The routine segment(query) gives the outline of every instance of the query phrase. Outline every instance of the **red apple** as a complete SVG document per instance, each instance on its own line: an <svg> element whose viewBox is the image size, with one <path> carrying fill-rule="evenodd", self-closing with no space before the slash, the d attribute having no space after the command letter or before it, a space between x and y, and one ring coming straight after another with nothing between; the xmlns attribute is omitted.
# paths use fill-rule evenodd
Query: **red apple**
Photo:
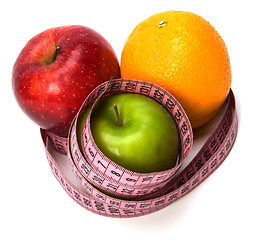
<svg viewBox="0 0 254 240"><path fill-rule="evenodd" d="M42 128L52 132L57 135L67 137L70 124L84 100L92 90L103 82L109 80L111 76L114 78L120 78L120 72L118 60L114 51L109 43L97 32L89 28L82 26L75 25L52 28L45 31L33 37L25 46L19 55L13 67L12 80L12 85L14 93L18 103L24 112L36 123Z"/></svg>

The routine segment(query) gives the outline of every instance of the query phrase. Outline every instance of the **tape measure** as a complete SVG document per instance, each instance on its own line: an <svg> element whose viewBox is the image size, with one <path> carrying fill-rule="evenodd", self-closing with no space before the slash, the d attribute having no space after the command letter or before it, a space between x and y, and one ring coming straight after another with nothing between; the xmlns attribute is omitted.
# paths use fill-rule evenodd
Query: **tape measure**
<svg viewBox="0 0 254 240"><path fill-rule="evenodd" d="M227 98L225 110L221 119L216 128L197 154L185 168L180 173L176 175L190 152L193 142L193 134L190 122L184 110L178 101L168 92L162 88L152 83L128 79L114 79L102 84L92 91L83 104L71 125L68 138L60 137L41 129L41 134L44 144L47 158L52 172L61 185L71 198L83 207L88 210L101 215L112 217L135 217L145 215L159 210L171 204L191 191L195 188L216 170L225 159L232 148L236 138L238 125L233 92L231 89ZM181 148L177 165L173 168L165 171L150 173L141 173L133 172L120 166L113 162L104 155L96 145L91 132L90 123L90 117L94 108L100 99L115 94L120 94L125 93L141 94L151 98L160 103L169 112L176 123L181 144ZM72 171L84 189L81 190L68 180L51 154L47 145L48 142L54 149L63 154L67 155ZM92 108L83 127L81 141L82 145L81 150L78 143L76 132L78 117L88 107ZM120 197L115 198L109 193L112 193ZM105 191L110 194L104 194Z"/></svg>

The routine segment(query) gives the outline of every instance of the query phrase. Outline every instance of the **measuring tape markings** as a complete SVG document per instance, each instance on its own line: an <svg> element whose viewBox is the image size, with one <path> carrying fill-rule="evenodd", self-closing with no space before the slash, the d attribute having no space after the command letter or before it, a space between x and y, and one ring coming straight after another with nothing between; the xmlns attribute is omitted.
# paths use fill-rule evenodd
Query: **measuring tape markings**
<svg viewBox="0 0 254 240"><path fill-rule="evenodd" d="M158 191L144 197L144 200L134 201L130 201L112 198L100 192L95 188L83 177L74 161L69 161L74 174L84 187L88 193L84 193L74 186L71 182L66 179L55 161L46 148L46 153L53 173L67 193L77 202L85 208L91 211L102 215L116 217L127 217L144 215L161 209L167 206L188 193L196 187L208 177L224 160L233 146L236 137L237 129L237 121L234 98L232 91L230 91L225 112L218 126L209 138L196 156L181 173ZM70 159L74 159L75 152L71 147L69 152L67 148L67 144L66 139L47 135L48 133L41 129L42 136L45 143L48 137L53 145L62 152L68 152ZM72 128L73 133L75 129L76 128ZM73 134L73 138L75 138L75 134ZM98 97L98 92L96 93ZM70 137L71 142L72 137Z"/></svg>
<svg viewBox="0 0 254 240"><path fill-rule="evenodd" d="M229 129L228 126L232 126L232 107L229 104L221 120L215 130L193 159L191 163L182 171L182 178L175 179L173 184L173 189L177 188L180 185L188 181L193 174L193 172L198 172L201 168L202 175L206 175L206 172L211 172L215 165L220 164L220 161L225 159L224 155L226 151L225 151L224 146L225 138L228 137L226 145L227 146L226 150L227 150L230 143L229 135L228 133ZM208 160L210 160L211 166L209 166L209 170L203 167ZM232 129L233 138L231 135L232 141L235 136L234 136L236 129L234 132ZM234 93L230 92L230 101L233 97L233 94ZM237 120L236 115L234 118ZM218 150L222 147L221 151ZM233 123L236 124L238 123Z"/></svg>

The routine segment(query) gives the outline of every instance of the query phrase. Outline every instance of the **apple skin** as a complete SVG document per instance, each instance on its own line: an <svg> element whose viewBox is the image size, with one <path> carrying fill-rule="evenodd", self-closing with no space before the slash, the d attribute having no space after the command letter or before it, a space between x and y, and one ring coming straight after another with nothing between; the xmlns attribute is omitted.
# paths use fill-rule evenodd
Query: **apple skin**
<svg viewBox="0 0 254 240"><path fill-rule="evenodd" d="M116 78L120 78L120 70L117 57L111 45L97 32L87 27L75 25L52 28L47 30L33 37L25 46L22 50L13 66L12 79L12 88L17 101L22 110L36 123L42 128L60 136L67 137L69 128L72 121L85 99L92 90L103 82L108 81L111 77Z"/></svg>
<svg viewBox="0 0 254 240"><path fill-rule="evenodd" d="M175 166L176 164L179 152L179 137L175 122L163 106L150 98L137 94L124 93L110 96L102 99L93 111L91 115L91 131L95 142L104 155L117 164L131 171L143 173L157 172L167 170ZM116 104L122 122L122 126L118 126L116 122L116 114L113 105Z"/></svg>

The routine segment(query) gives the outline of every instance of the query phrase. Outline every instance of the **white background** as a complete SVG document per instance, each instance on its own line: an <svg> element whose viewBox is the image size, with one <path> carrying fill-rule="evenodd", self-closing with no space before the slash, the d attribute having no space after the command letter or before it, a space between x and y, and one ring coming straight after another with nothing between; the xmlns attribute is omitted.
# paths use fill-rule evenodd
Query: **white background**
<svg viewBox="0 0 254 240"><path fill-rule="evenodd" d="M254 207L253 182L253 174L254 160L252 152L253 126L252 118L254 51L254 18L252 1L206 0L148 1L99 1L73 0L15 1L9 0L0 2L0 69L1 125L0 216L0 239L38 239L88 239L123 239L193 239L254 239L253 224ZM143 217L128 219L116 219L99 216L84 209L74 202L64 191L51 173L47 162L39 132L39 127L26 117L16 103L11 87L11 75L12 67L19 53L27 41L36 34L51 27L74 24L79 24L93 28L103 35L111 44L120 60L121 51L128 35L139 22L152 15L166 10L183 10L192 12L200 15L211 23L218 31L227 45L231 61L233 78L232 85L236 98L239 121L239 130L236 142L233 149L226 160L217 171L196 189L180 200L160 211Z"/></svg>

